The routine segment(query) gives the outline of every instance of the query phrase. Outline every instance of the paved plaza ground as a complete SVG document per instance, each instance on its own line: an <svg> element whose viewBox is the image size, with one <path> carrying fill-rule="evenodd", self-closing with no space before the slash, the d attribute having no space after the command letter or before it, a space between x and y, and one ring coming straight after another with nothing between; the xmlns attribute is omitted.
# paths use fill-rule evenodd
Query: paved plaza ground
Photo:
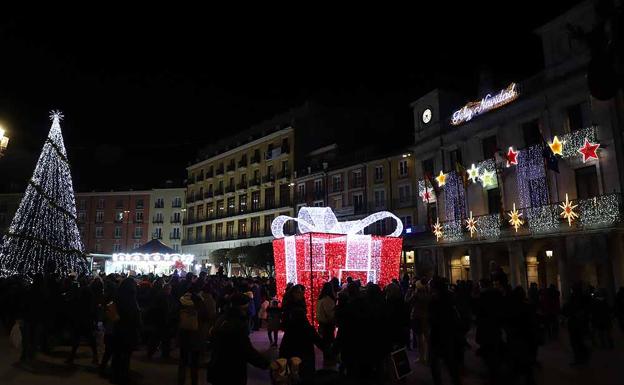
<svg viewBox="0 0 624 385"><path fill-rule="evenodd" d="M550 385L557 384L611 385L624 384L624 337L616 331L616 348L612 350L602 350L594 347L590 364L585 367L570 367L571 355L566 331L562 330L559 340L550 342L540 348L539 358L542 368L536 371L537 383ZM98 376L92 363L89 348L82 347L74 367L64 363L69 351L69 347L58 347L49 355L40 354L33 368L25 369L16 364L18 352L9 347L7 336L3 334L0 338L0 385L24 384L29 385L51 385L60 384L64 385L85 384L91 385L110 384L107 380ZM145 357L145 351L136 351L131 365L134 384L141 385L176 384L176 375L177 371L175 359L165 360L158 358L148 361ZM466 368L463 374L464 384L484 384L484 369L480 359L475 357L474 349L466 353ZM416 357L415 353L410 352L413 373L401 384L432 384L429 367L415 363ZM252 333L252 342L262 352L273 358L277 356L277 350L269 348L265 331ZM248 384L270 384L268 372L250 367ZM205 384L205 370L200 371L200 384ZM321 367L321 354L317 353L317 367ZM469 342L474 345L471 332ZM450 383L446 377L446 383Z"/></svg>

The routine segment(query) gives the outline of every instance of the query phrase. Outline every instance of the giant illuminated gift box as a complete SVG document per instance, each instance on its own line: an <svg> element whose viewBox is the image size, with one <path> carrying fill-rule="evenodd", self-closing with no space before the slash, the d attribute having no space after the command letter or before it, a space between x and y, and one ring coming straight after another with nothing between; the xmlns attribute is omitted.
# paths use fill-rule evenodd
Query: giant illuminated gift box
<svg viewBox="0 0 624 385"><path fill-rule="evenodd" d="M360 280L364 286L368 282L376 283L383 287L399 276L402 240L399 236L403 229L402 222L392 213L385 211L378 212L360 220L339 222L331 209L327 207L302 207L299 212L297 218L281 215L274 219L271 226L274 237L273 246L277 292L281 297L288 283L301 284L306 287L305 295L310 321L314 320L315 304L323 284L335 276L342 282L348 277ZM396 222L396 230L387 236L363 235L363 231L367 226L392 217ZM283 231L285 223L292 220L297 222L299 235L285 236Z"/></svg>

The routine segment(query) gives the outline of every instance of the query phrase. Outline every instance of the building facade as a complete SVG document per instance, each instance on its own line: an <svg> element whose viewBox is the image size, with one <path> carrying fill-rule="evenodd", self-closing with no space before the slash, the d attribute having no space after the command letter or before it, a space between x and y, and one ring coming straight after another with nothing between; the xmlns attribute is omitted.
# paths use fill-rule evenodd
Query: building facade
<svg viewBox="0 0 624 385"><path fill-rule="evenodd" d="M205 264L214 250L265 243L271 240L271 222L278 215L293 215L293 187L291 183L291 175L294 165L294 128L286 127L265 134L256 139L216 154L200 162L188 167L187 208L184 224L185 238L183 244L183 252L194 254L197 260Z"/></svg>
<svg viewBox="0 0 624 385"><path fill-rule="evenodd" d="M185 198L186 192L186 188L162 188L160 189L154 189L150 191L151 216L148 227L148 233L151 239L158 239L177 252L181 252L181 247L183 230L182 223L186 208Z"/></svg>
<svg viewBox="0 0 624 385"><path fill-rule="evenodd" d="M471 102L453 105L454 96L442 90L434 90L413 103L416 144L411 148L416 164L416 181L420 197L426 193L430 199L418 199L416 224L427 231L406 238L406 247L415 253L417 263L454 281L461 279L477 280L489 276L491 269L500 266L507 274L512 285L557 285L565 297L574 282L581 280L612 291L624 283L623 242L621 227L622 156L622 98L603 101L593 98L589 92L586 74L590 57L588 48L570 36L567 25L571 24L588 31L595 20L592 2L586 2L535 31L542 39L545 62L544 70L527 79L493 89L486 89ZM566 210L576 213L568 222ZM520 213L519 221L513 219L514 212ZM436 235L430 231L435 224Z"/></svg>

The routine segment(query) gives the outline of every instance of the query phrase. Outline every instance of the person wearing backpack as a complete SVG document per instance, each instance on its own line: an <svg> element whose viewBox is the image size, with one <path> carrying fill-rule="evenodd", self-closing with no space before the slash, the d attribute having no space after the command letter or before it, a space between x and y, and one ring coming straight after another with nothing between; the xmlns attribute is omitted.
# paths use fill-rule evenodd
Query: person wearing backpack
<svg viewBox="0 0 624 385"><path fill-rule="evenodd" d="M203 306L203 299L198 295L199 290L194 284L179 300L180 304L179 317L179 332L178 339L180 351L180 356L178 370L178 385L184 385L188 367L191 371L191 384L196 385L198 381L199 358L202 345L202 340L200 336L200 318L205 318L200 316Z"/></svg>

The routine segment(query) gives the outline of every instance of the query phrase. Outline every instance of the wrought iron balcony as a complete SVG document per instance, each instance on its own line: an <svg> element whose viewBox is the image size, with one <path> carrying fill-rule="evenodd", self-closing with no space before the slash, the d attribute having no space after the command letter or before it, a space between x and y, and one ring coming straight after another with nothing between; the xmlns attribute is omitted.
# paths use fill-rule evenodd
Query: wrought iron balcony
<svg viewBox="0 0 624 385"><path fill-rule="evenodd" d="M243 159L238 162L238 168L243 168L247 167L247 161L245 158L243 161Z"/></svg>
<svg viewBox="0 0 624 385"><path fill-rule="evenodd" d="M236 190L234 185L229 185L228 187L227 185L225 192L228 193L234 193L235 191Z"/></svg>
<svg viewBox="0 0 624 385"><path fill-rule="evenodd" d="M231 162L233 163L228 164L226 170L228 172L234 172L236 168L235 165L235 163Z"/></svg>
<svg viewBox="0 0 624 385"><path fill-rule="evenodd" d="M213 178L214 174L214 172L212 171L210 171L206 173L206 179L208 179Z"/></svg>
<svg viewBox="0 0 624 385"><path fill-rule="evenodd" d="M270 175L265 175L262 180L263 183L271 183L275 182L275 175L273 174L268 174Z"/></svg>
<svg viewBox="0 0 624 385"><path fill-rule="evenodd" d="M163 218L153 218L152 223L157 224L162 224L163 222Z"/></svg>
<svg viewBox="0 0 624 385"><path fill-rule="evenodd" d="M204 193L204 199L214 198L213 197L214 195L212 191L208 191Z"/></svg>
<svg viewBox="0 0 624 385"><path fill-rule="evenodd" d="M218 189L215 189L214 194L215 198L216 197L224 195L224 192L222 188Z"/></svg>
<svg viewBox="0 0 624 385"><path fill-rule="evenodd" d="M247 182L242 182L238 184L237 185L237 190L243 190L247 189Z"/></svg>
<svg viewBox="0 0 624 385"><path fill-rule="evenodd" d="M259 156L255 156L251 157L250 162L252 164L259 164L260 162L260 156L258 155Z"/></svg>
<svg viewBox="0 0 624 385"><path fill-rule="evenodd" d="M219 176L224 174L224 168L222 167L218 168L217 168L215 173L218 177Z"/></svg>

